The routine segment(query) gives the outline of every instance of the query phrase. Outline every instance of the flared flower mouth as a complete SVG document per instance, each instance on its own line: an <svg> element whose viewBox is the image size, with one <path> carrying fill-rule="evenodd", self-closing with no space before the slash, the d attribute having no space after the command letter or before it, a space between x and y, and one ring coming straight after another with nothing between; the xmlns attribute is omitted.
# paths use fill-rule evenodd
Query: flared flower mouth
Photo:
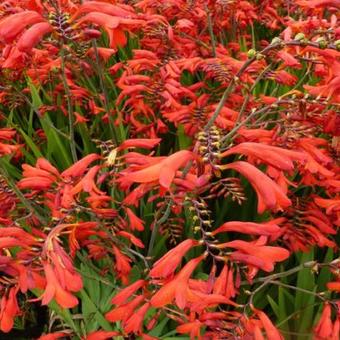
<svg viewBox="0 0 340 340"><path fill-rule="evenodd" d="M340 31L338 27L340 0L258 0L168 0L0 0L0 331L8 338L103 340L107 339L274 340L313 337L317 340L340 340L340 259L338 255L340 218Z"/></svg>

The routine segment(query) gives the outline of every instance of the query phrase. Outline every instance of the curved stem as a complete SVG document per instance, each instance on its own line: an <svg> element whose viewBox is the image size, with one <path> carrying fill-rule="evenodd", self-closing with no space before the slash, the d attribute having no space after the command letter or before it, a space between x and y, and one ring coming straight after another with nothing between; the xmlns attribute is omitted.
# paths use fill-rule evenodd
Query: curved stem
<svg viewBox="0 0 340 340"><path fill-rule="evenodd" d="M62 47L60 52L61 56L61 74L67 101L67 106L69 125L69 135L70 147L73 160L75 163L78 159L77 156L75 139L74 136L74 117L73 113L71 97L72 97L69 86L67 82L67 79L65 69L65 59L64 50Z"/></svg>
<svg viewBox="0 0 340 340"><path fill-rule="evenodd" d="M13 191L21 202L40 222L41 223L46 225L47 221L37 210L31 203L24 195L21 191L16 185L15 183L10 177L2 162L1 157L0 160L0 174L6 181L9 186Z"/></svg>
<svg viewBox="0 0 340 340"><path fill-rule="evenodd" d="M171 198L168 202L167 206L162 217L161 217L155 221L152 231L147 254L147 257L150 257L152 253L156 237L160 225L164 223L168 218L171 212L171 206L173 202Z"/></svg>
<svg viewBox="0 0 340 340"><path fill-rule="evenodd" d="M224 92L220 101L213 114L207 123L204 129L206 132L214 124L224 105L229 96L234 89L236 84L239 82L241 76L246 70L249 66L257 60L257 56L261 55L264 56L271 51L278 48L282 48L288 46L309 46L319 48L319 44L318 43L302 41L298 40L293 40L291 41L282 41L273 43L269 45L259 52L254 56L250 58L246 61L244 63L234 77L230 82L228 86ZM327 48L336 50L336 46L333 44L328 44Z"/></svg>

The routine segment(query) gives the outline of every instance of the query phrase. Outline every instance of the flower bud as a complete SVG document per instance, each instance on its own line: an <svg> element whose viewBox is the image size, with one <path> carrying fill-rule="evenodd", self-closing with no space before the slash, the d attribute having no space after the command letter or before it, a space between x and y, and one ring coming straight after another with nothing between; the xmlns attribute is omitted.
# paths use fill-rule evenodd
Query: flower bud
<svg viewBox="0 0 340 340"><path fill-rule="evenodd" d="M321 49L323 49L327 48L328 43L327 42L323 37L321 37L316 40L316 41L319 45L320 50Z"/></svg>
<svg viewBox="0 0 340 340"><path fill-rule="evenodd" d="M247 53L248 58L252 58L256 56L257 53L255 49L250 49Z"/></svg>
<svg viewBox="0 0 340 340"><path fill-rule="evenodd" d="M272 39L271 43L272 45L282 43L282 40L278 37L276 37Z"/></svg>
<svg viewBox="0 0 340 340"><path fill-rule="evenodd" d="M91 38L95 39L100 37L102 33L98 30L94 29L85 29L83 32L84 36L88 37L86 38Z"/></svg>
<svg viewBox="0 0 340 340"><path fill-rule="evenodd" d="M334 43L337 50L340 51L340 40L336 40L338 41L334 41L336 42Z"/></svg>
<svg viewBox="0 0 340 340"><path fill-rule="evenodd" d="M304 34L300 32L301 33L296 34L296 37L295 35L294 40L301 41L305 39L306 38Z"/></svg>

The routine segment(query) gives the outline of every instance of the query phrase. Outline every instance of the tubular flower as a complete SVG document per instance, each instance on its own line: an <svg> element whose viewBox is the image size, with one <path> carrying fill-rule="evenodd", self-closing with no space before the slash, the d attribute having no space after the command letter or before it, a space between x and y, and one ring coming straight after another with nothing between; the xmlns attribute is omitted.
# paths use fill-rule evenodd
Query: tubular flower
<svg viewBox="0 0 340 340"><path fill-rule="evenodd" d="M283 337L278 330L272 323L268 317L264 312L255 309L255 312L259 318L266 333L268 339L278 340L282 340L284 339Z"/></svg>
<svg viewBox="0 0 340 340"><path fill-rule="evenodd" d="M144 298L143 296L137 296L132 300L123 305L120 306L115 308L111 311L107 313L106 312L105 318L111 322L119 321L121 320L124 322L129 319L134 312L137 307L143 302Z"/></svg>
<svg viewBox="0 0 340 340"><path fill-rule="evenodd" d="M267 209L271 209L275 211L284 209L290 206L291 202L288 198L282 191L280 187L267 176L251 164L241 161L239 161L224 165L219 166L220 169L233 169L239 172L246 177L256 191L258 199L258 212L263 213Z"/></svg>
<svg viewBox="0 0 340 340"><path fill-rule="evenodd" d="M44 262L44 268L47 284L44 292L40 298L42 301L42 305L46 305L54 298L59 305L64 308L71 308L75 307L78 303L77 298L66 290L62 288L61 284L57 277L55 272L51 264Z"/></svg>
<svg viewBox="0 0 340 340"><path fill-rule="evenodd" d="M224 296L229 299L235 297L237 293L237 289L236 289L233 277L233 269L227 267L229 266L225 265L220 273L220 274L216 279L213 286L213 293L217 295L221 295Z"/></svg>
<svg viewBox="0 0 340 340"><path fill-rule="evenodd" d="M50 333L41 335L38 339L39 340L56 340L62 338L63 338L69 334L65 332L53 332L55 333Z"/></svg>
<svg viewBox="0 0 340 340"><path fill-rule="evenodd" d="M146 281L144 280L138 280L129 286L121 290L112 300L112 304L121 305L125 303L127 299L139 289L143 287L146 283Z"/></svg>
<svg viewBox="0 0 340 340"><path fill-rule="evenodd" d="M142 328L145 315L149 309L151 307L149 303L146 303L143 305L128 319L126 321L124 324L124 328L125 332L138 334L142 332Z"/></svg>
<svg viewBox="0 0 340 340"><path fill-rule="evenodd" d="M289 150L273 146L256 143L249 143L242 143L222 153L220 157L225 157L235 153L239 153L259 159L264 163L266 163L272 166L286 171L293 170L294 168L293 160L303 162L307 157L301 152Z"/></svg>
<svg viewBox="0 0 340 340"><path fill-rule="evenodd" d="M125 255L115 246L113 246L113 250L115 257L116 261L115 265L115 269L119 277L125 285L129 282L128 276L131 270L131 264L130 266L131 259Z"/></svg>
<svg viewBox="0 0 340 340"><path fill-rule="evenodd" d="M262 235L269 236L277 233L280 231L280 227L275 224L266 223L262 224L258 223L248 222L233 221L231 222L227 222L222 225L210 233L214 236L219 233L224 232L238 232L247 234L252 235Z"/></svg>
<svg viewBox="0 0 340 340"><path fill-rule="evenodd" d="M244 262L251 265L255 266L265 271L269 272L273 270L275 262L280 262L286 260L289 256L289 251L283 248L279 247L275 247L262 245L258 245L254 243L238 240L234 240L234 241L223 243L216 246L218 249L229 248L233 248L237 250L230 255L231 259L238 261Z"/></svg>
<svg viewBox="0 0 340 340"><path fill-rule="evenodd" d="M153 307L161 307L166 305L170 303L175 299L177 304L180 308L184 308L187 300L187 291L188 281L193 272L197 266L205 257L205 254L189 261L173 279L169 282L165 283L163 287L151 298L150 302Z"/></svg>
<svg viewBox="0 0 340 340"><path fill-rule="evenodd" d="M197 157L191 152L186 150L182 150L175 153L168 157L159 159L154 161L158 162L155 164L136 171L126 171L118 180L120 184L137 182L138 183L147 183L154 182L158 181L161 187L168 190L176 175L177 170L185 165L191 160L195 159Z"/></svg>
<svg viewBox="0 0 340 340"><path fill-rule="evenodd" d="M16 297L18 290L15 286L9 290L9 291L8 295L3 295L0 302L0 328L2 332L6 333L10 332L13 327L14 323L14 318L21 313L17 302L17 297Z"/></svg>
<svg viewBox="0 0 340 340"><path fill-rule="evenodd" d="M9 15L0 21L0 39L6 43L10 44L19 37L15 50L13 50L7 59L12 59L15 53L30 53L35 46L42 41L43 37L48 34L53 34L54 37L61 38L63 42L71 42L76 40L80 45L91 38L90 30L85 28L88 24L96 25L106 30L110 41L110 47L115 49L119 46L124 46L127 41L125 34L125 30L130 30L136 27L140 27L144 24L144 20L138 19L131 7L129 9L114 5L98 1L92 1L77 7L70 2L62 4L59 1L57 6L52 6L47 3L42 7L35 10L24 10L14 14ZM12 66L8 63L7 68ZM43 9L47 9L46 14ZM97 38L98 34L93 36ZM26 26L30 26L27 30Z"/></svg>
<svg viewBox="0 0 340 340"><path fill-rule="evenodd" d="M45 22L41 22L34 25L25 31L19 39L16 46L20 52L30 52L42 39L45 35L52 32L53 30L52 26L49 23Z"/></svg>
<svg viewBox="0 0 340 340"><path fill-rule="evenodd" d="M177 332L183 334L189 333L190 335L190 339L201 339L200 333L200 329L203 325L199 320L195 320L195 321L184 324L181 325L176 328Z"/></svg>
<svg viewBox="0 0 340 340"><path fill-rule="evenodd" d="M44 21L44 19L39 13L32 11L24 11L9 16L0 21L0 39L7 43L11 43L28 25L36 24Z"/></svg>
<svg viewBox="0 0 340 340"><path fill-rule="evenodd" d="M87 193L90 204L97 205L94 210L97 210L99 214L102 210L100 206L107 201L107 197L104 192L98 189L96 179L101 167L97 165L90 167L91 163L101 158L98 154L89 154L78 161L61 173L45 159L39 158L35 167L23 163L23 177L18 183L19 189L27 189L41 191L45 191L45 195L46 204L50 207L54 214L60 216L60 208L64 208L69 209L83 192ZM54 188L58 193L58 199L54 196L53 200L46 194L46 190ZM113 209L109 209L103 212L112 215L117 214Z"/></svg>
<svg viewBox="0 0 340 340"><path fill-rule="evenodd" d="M129 221L130 222L129 225L131 229L131 230L135 230L142 231L144 230L144 221L136 216L131 209L127 208L125 208Z"/></svg>
<svg viewBox="0 0 340 340"><path fill-rule="evenodd" d="M61 173L61 176L66 179L69 178L82 176L90 164L96 160L100 159L100 156L96 154L90 154L86 156Z"/></svg>
<svg viewBox="0 0 340 340"><path fill-rule="evenodd" d="M91 332L89 335L88 333L84 339L85 340L101 340L112 339L113 337L117 337L121 335L119 332L115 331L107 331L101 330L103 331L99 331Z"/></svg>
<svg viewBox="0 0 340 340"><path fill-rule="evenodd" d="M329 303L325 303L320 319L316 326L314 330L314 338L317 340L329 339L332 340L338 340L340 335L340 322L339 315L333 325L331 314L331 307Z"/></svg>
<svg viewBox="0 0 340 340"><path fill-rule="evenodd" d="M0 156L15 153L20 149L21 145L17 145L9 144L8 142L12 140L15 136L16 135L16 131L11 129L6 128L2 128L1 130L0 128ZM6 143L1 142L3 141L6 141Z"/></svg>
<svg viewBox="0 0 340 340"><path fill-rule="evenodd" d="M150 277L157 278L166 278L173 275L174 272L182 260L184 255L193 247L199 243L196 241L191 239L187 239L168 252L160 259L154 263L153 267L149 273Z"/></svg>
<svg viewBox="0 0 340 340"><path fill-rule="evenodd" d="M80 17L75 25L80 25L84 22L90 22L103 27L108 33L110 41L110 47L115 48L118 46L123 46L126 44L127 40L123 29L143 26L145 21L137 18L137 16L130 7L129 10L118 5L109 4L98 1L85 2L80 6L78 11L74 14L73 19ZM85 13L85 17L81 15Z"/></svg>
<svg viewBox="0 0 340 340"><path fill-rule="evenodd" d="M139 148L152 149L159 144L161 140L160 138L155 138L157 139L129 139L124 141L118 148L119 150L123 150L129 148Z"/></svg>

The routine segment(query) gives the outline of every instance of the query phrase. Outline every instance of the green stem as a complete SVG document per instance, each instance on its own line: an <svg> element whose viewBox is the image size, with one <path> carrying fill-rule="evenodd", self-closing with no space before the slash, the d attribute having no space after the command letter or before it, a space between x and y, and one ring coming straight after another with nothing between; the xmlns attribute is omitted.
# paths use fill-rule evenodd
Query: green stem
<svg viewBox="0 0 340 340"><path fill-rule="evenodd" d="M11 188L22 203L30 212L30 213L34 214L40 222L40 223L45 224L48 222L26 198L24 195L16 185L7 172L7 171L2 162L1 157L0 160L0 174L6 181L10 188Z"/></svg>
<svg viewBox="0 0 340 340"><path fill-rule="evenodd" d="M254 56L250 58L246 61L244 63L234 77L230 82L228 86L224 92L220 101L216 109L204 128L205 131L208 131L215 121L223 108L226 101L233 90L237 82L239 82L241 76L251 64L258 60L257 56L264 56L271 51L279 48L283 48L286 46L310 46L320 48L318 43L294 40L286 42L282 41L281 42L273 43L269 45L259 52ZM333 44L328 44L327 48L336 50L336 46Z"/></svg>
<svg viewBox="0 0 340 340"><path fill-rule="evenodd" d="M320 304L320 302L315 302L317 303L310 304L303 308L294 312L287 317L285 319L275 325L278 327L282 326L284 324L297 315L305 311L310 308L314 308L315 306L319 306ZM280 331L282 331L281 328Z"/></svg>
<svg viewBox="0 0 340 340"><path fill-rule="evenodd" d="M158 233L159 226L163 224L168 218L171 212L171 206L173 202L172 199L170 199L164 212L163 216L155 221L152 232L149 244L147 255L147 257L151 257L155 241L157 233Z"/></svg>
<svg viewBox="0 0 340 340"><path fill-rule="evenodd" d="M95 40L94 39L92 43L94 51L96 60L96 66L101 90L104 96L104 102L105 110L108 116L109 121L109 125L112 137L115 144L118 145L119 140L114 127L115 125L111 112L109 104L109 96L105 85L104 78L103 69L100 64L100 60L97 45Z"/></svg>
<svg viewBox="0 0 340 340"><path fill-rule="evenodd" d="M290 285L282 283L283 282L270 280L269 283L272 284L273 284L287 288L302 292L308 294L312 295L319 298L320 299L324 301L327 301L327 299L323 297L320 293L316 293L305 289Z"/></svg>
<svg viewBox="0 0 340 340"><path fill-rule="evenodd" d="M253 91L258 84L263 78L266 74L268 70L272 67L272 64L269 64L259 75L252 86L249 90L243 102L236 121L235 124L236 125L242 120L243 114L246 108L246 107L250 100L251 95Z"/></svg>
<svg viewBox="0 0 340 340"><path fill-rule="evenodd" d="M209 10L207 5L206 4L205 8L207 15L207 21L209 33L211 41L212 54L215 59L216 57L216 43L214 34L213 30L213 26Z"/></svg>
<svg viewBox="0 0 340 340"><path fill-rule="evenodd" d="M291 102L288 100L278 100L278 101L268 106L262 108L258 110L254 111L244 120L237 125L226 135L220 140L221 144L225 143L227 141L234 136L237 131L246 124L254 117L259 114L264 113L269 110L272 109L273 105L278 105Z"/></svg>
<svg viewBox="0 0 340 340"><path fill-rule="evenodd" d="M71 152L74 163L78 160L77 156L75 139L74 136L74 118L71 99L71 94L70 89L68 85L67 80L65 69L65 59L64 50L62 46L60 54L61 58L61 74L67 102L67 106L69 125L69 139Z"/></svg>

